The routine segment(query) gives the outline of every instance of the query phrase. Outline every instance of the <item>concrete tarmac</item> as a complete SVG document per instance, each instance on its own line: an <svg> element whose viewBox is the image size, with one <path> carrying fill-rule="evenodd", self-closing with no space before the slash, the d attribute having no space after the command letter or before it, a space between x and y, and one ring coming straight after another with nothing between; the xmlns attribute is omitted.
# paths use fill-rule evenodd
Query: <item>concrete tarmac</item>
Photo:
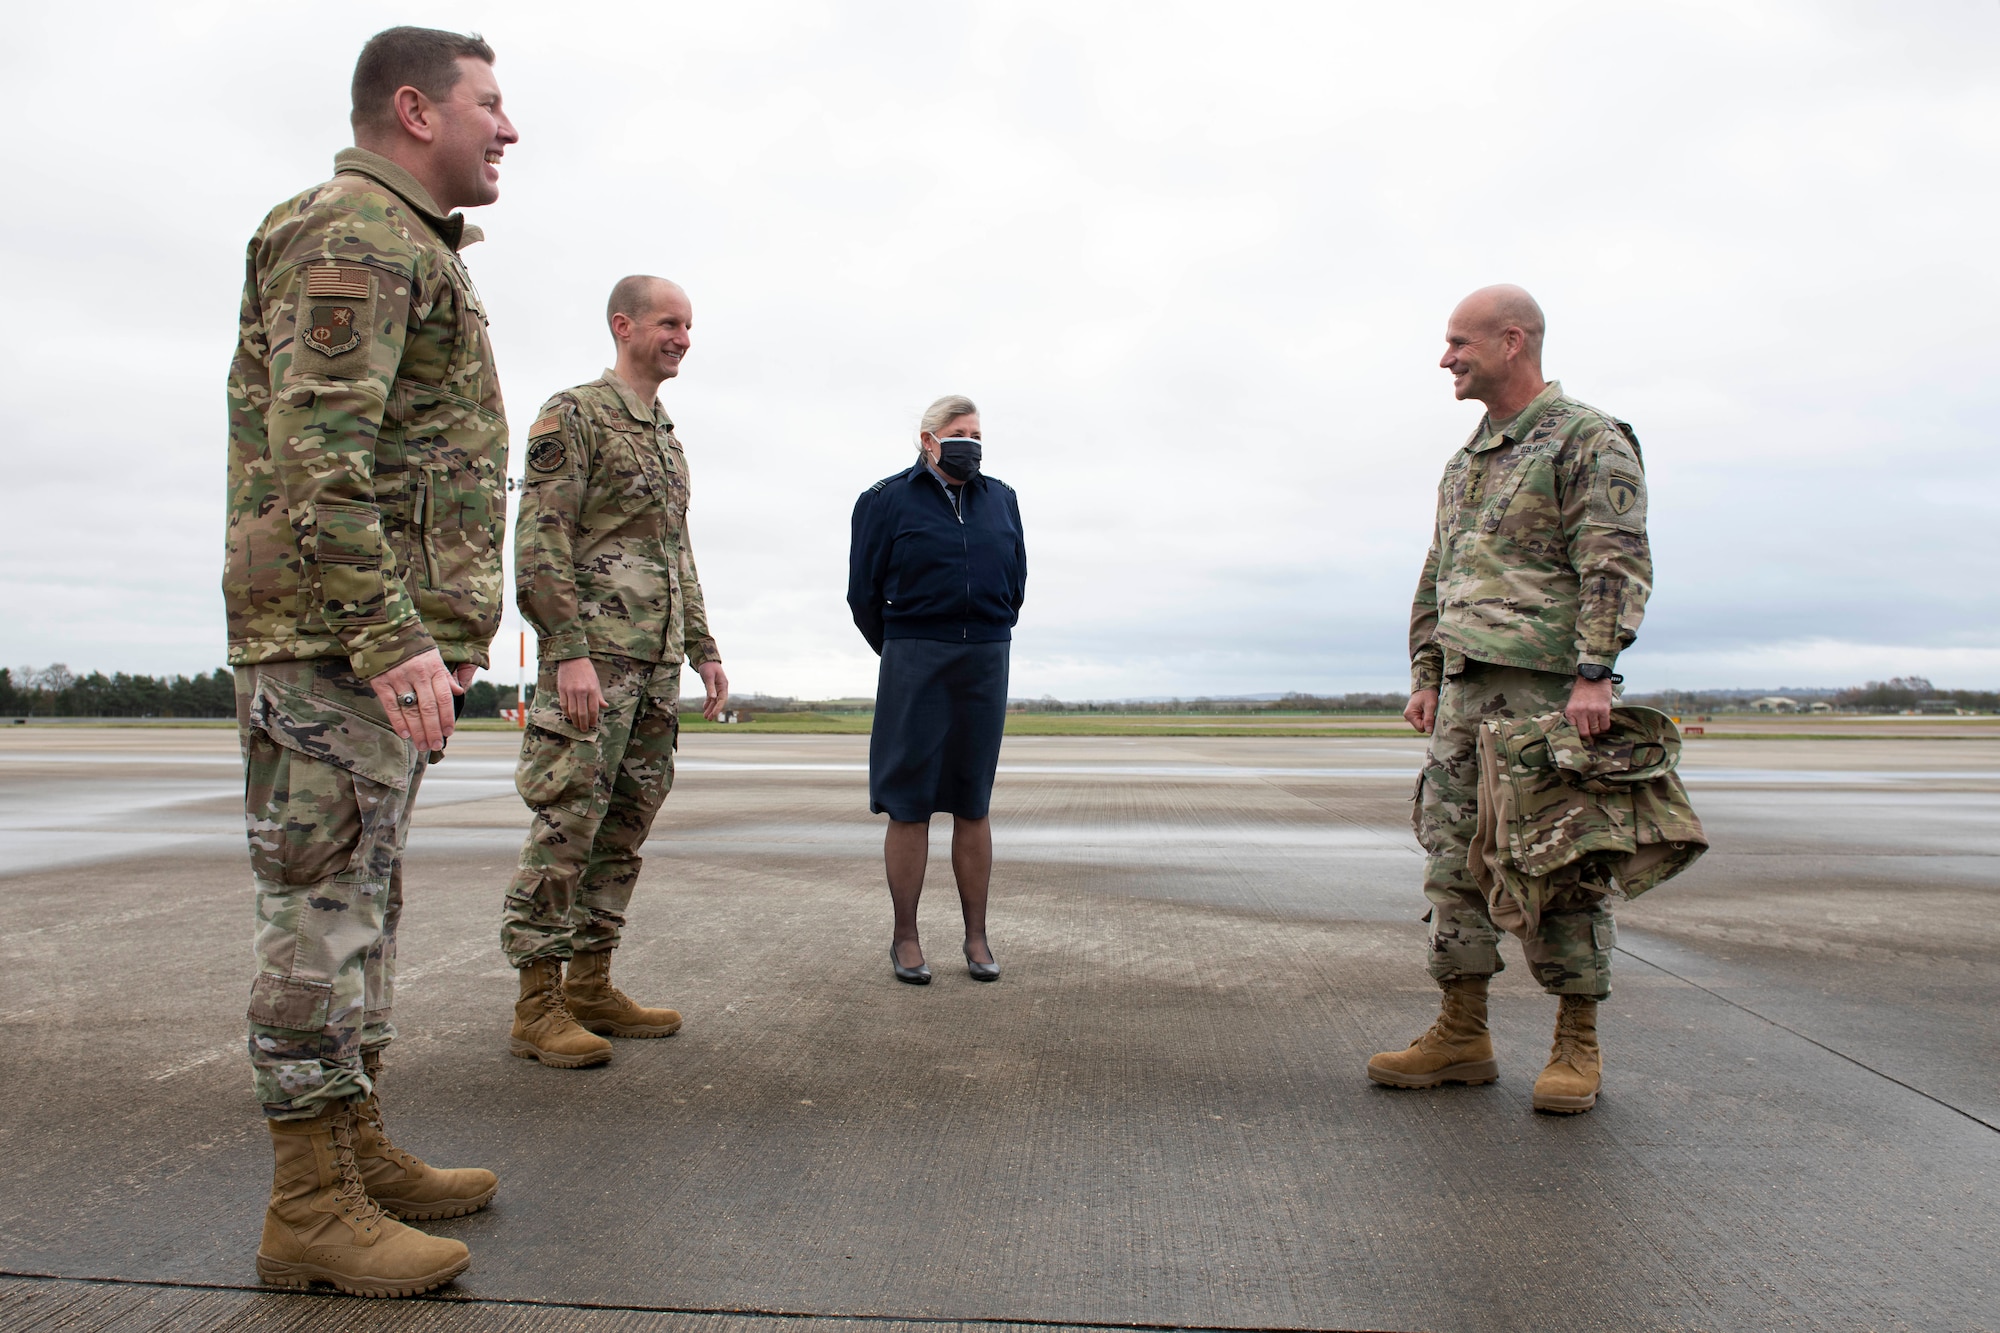
<svg viewBox="0 0 2000 1333"><path fill-rule="evenodd" d="M0 734L0 1258L0 1328L672 1330L676 1333L1031 1326L1269 1329L2000 1329L2000 741L1691 741L1684 770L1716 847L1692 872L1621 909L1615 993L1603 1012L1606 1088L1594 1113L1558 1119L1528 1109L1554 1016L1511 945L1493 1005L1503 1078L1484 1088L1395 1093L1362 1077L1368 1054L1408 1043L1434 1015L1408 800L1422 743L1372 739L1017 738L1006 745L995 801L994 986L965 977L941 817L922 919L935 985L901 986L890 975L878 818L866 814L865 738L708 734L685 740L678 786L657 826L616 975L639 998L681 1008L687 1026L667 1041L623 1042L606 1068L557 1072L507 1055L514 977L497 950L497 907L525 825L507 734L463 734L426 780L409 852L397 1024L383 1089L392 1132L429 1161L491 1166L503 1184L487 1211L429 1227L473 1247L473 1268L436 1300L388 1303L259 1292L252 1264L270 1165L242 1054L252 910L232 731L9 728Z"/></svg>

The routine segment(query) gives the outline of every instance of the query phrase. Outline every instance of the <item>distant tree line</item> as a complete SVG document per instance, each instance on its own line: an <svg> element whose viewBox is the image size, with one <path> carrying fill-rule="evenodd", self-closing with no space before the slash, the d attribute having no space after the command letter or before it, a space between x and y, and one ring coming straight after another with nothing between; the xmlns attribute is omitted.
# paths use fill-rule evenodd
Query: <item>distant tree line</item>
<svg viewBox="0 0 2000 1333"><path fill-rule="evenodd" d="M127 718L231 718L235 716L234 676L229 667L220 667L206 675L156 677L123 673L77 675L60 662L44 668L0 668L0 716ZM498 717L502 699L492 683L478 680L467 691L465 717Z"/></svg>
<svg viewBox="0 0 2000 1333"><path fill-rule="evenodd" d="M235 714L233 673L223 666L206 675L156 677L122 673L79 676L60 663L43 668L0 668L0 716L136 718L229 718ZM1034 713L1107 713L1112 714L1401 713L1407 696L1375 693L1348 693L1334 697L1292 692L1274 700L1196 698L1159 701L1063 701L1050 697L1010 701L1009 710ZM1845 712L1901 712L1927 701L1950 700L1960 709L2000 713L2000 691L1938 690L1929 680L1912 675L1841 690L1779 689L1776 693L1804 699L1824 699ZM1630 701L1687 713L1747 706L1763 692L1704 690L1633 694ZM803 701L785 697L745 696L732 701L732 707L759 712L868 712L874 701L866 699ZM478 680L467 690L463 715L469 718L496 718L513 703L514 689ZM682 704L699 712L699 695ZM524 691L532 703L533 684Z"/></svg>
<svg viewBox="0 0 2000 1333"><path fill-rule="evenodd" d="M465 701L462 716L470 718L498 718L503 701L500 692L490 681L476 681L466 690ZM511 708L513 702L511 689L504 702Z"/></svg>
<svg viewBox="0 0 2000 1333"><path fill-rule="evenodd" d="M44 668L0 668L0 715L41 717L172 718L227 718L235 715L234 675L225 667L207 675L155 677L122 673L77 675L60 662Z"/></svg>
<svg viewBox="0 0 2000 1333"><path fill-rule="evenodd" d="M1979 711L2000 711L2000 691L1937 690L1926 677L1895 677L1886 682L1872 681L1862 687L1843 690L1834 695L1832 701L1836 707L1858 711L1901 712L1927 700L1949 699L1959 707Z"/></svg>
<svg viewBox="0 0 2000 1333"><path fill-rule="evenodd" d="M1838 711L1866 713L1898 713L1917 709L1921 703L1949 701L1954 707L1975 712L2000 712L2000 691L1939 690L1925 677L1909 676L1836 690L1813 688L1780 687L1773 690L1673 690L1627 696L1630 702L1655 706L1674 713L1696 713L1748 708L1758 699L1774 696L1788 697L1802 702L1823 701Z"/></svg>

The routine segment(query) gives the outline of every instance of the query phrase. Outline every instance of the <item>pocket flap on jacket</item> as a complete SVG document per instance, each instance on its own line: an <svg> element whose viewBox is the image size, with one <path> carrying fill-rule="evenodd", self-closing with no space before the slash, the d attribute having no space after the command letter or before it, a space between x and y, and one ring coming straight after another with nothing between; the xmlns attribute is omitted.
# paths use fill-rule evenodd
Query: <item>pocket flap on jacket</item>
<svg viewBox="0 0 2000 1333"><path fill-rule="evenodd" d="M250 723L281 746L313 759L338 766L374 783L400 791L408 789L414 763L414 748L385 725L340 707L326 699L290 689L267 678L260 682L258 693L251 706Z"/></svg>

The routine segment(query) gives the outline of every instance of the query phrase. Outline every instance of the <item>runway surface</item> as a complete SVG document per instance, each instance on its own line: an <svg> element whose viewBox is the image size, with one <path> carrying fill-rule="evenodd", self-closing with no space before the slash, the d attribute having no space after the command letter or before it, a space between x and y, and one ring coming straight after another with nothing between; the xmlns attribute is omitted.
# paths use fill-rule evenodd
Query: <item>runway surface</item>
<svg viewBox="0 0 2000 1333"><path fill-rule="evenodd" d="M0 733L0 1282L0 1328L619 1329L725 1333L1068 1325L1296 1329L1996 1329L2000 1317L2000 742L1977 739L1691 741L1685 771L1716 848L1691 873L1622 908L1615 992L1603 1015L1606 1092L1589 1116L1536 1117L1527 1102L1554 1016L1512 947L1493 1003L1503 1079L1485 1088L1393 1093L1361 1076L1369 1053L1406 1044L1435 1013L1407 804L1421 743L1370 739L1016 739L1006 745L996 792L993 939L1004 979L983 987L964 976L941 817L923 915L934 986L892 980L878 818L866 814L865 737L689 736L616 968L626 989L688 1016L671 1040L621 1043L611 1066L564 1073L507 1055L514 977L497 950L497 906L524 828L508 734L464 734L427 778L411 842L397 1022L383 1093L395 1137L435 1163L489 1165L503 1181L492 1208L433 1228L473 1247L474 1266L441 1300L395 1303L258 1293L252 1263L270 1165L241 1050L252 916L233 732L11 727Z"/></svg>

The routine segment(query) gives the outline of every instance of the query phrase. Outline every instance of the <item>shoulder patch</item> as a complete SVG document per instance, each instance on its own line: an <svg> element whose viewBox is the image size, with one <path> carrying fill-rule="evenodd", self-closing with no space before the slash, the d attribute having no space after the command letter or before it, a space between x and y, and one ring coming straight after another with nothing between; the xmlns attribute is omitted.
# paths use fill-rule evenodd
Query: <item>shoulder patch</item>
<svg viewBox="0 0 2000 1333"><path fill-rule="evenodd" d="M562 423L560 415L555 412L549 412L537 418L531 426L528 433L530 438L559 431Z"/></svg>
<svg viewBox="0 0 2000 1333"><path fill-rule="evenodd" d="M308 318L301 322L300 341L327 358L338 357L359 347L362 343L363 313L351 304L316 304L308 307Z"/></svg>
<svg viewBox="0 0 2000 1333"><path fill-rule="evenodd" d="M1611 528L1641 534L1645 532L1647 518L1646 491L1643 472L1633 460L1615 455L1604 457L1599 467L1588 503L1588 519Z"/></svg>
<svg viewBox="0 0 2000 1333"><path fill-rule="evenodd" d="M341 297L365 301L371 294L371 275L366 268L354 266L318 266L307 269L304 294L309 297Z"/></svg>
<svg viewBox="0 0 2000 1333"><path fill-rule="evenodd" d="M555 474L562 470L566 461L566 447L561 435L549 435L532 442L527 454L527 466L530 472L546 476Z"/></svg>

